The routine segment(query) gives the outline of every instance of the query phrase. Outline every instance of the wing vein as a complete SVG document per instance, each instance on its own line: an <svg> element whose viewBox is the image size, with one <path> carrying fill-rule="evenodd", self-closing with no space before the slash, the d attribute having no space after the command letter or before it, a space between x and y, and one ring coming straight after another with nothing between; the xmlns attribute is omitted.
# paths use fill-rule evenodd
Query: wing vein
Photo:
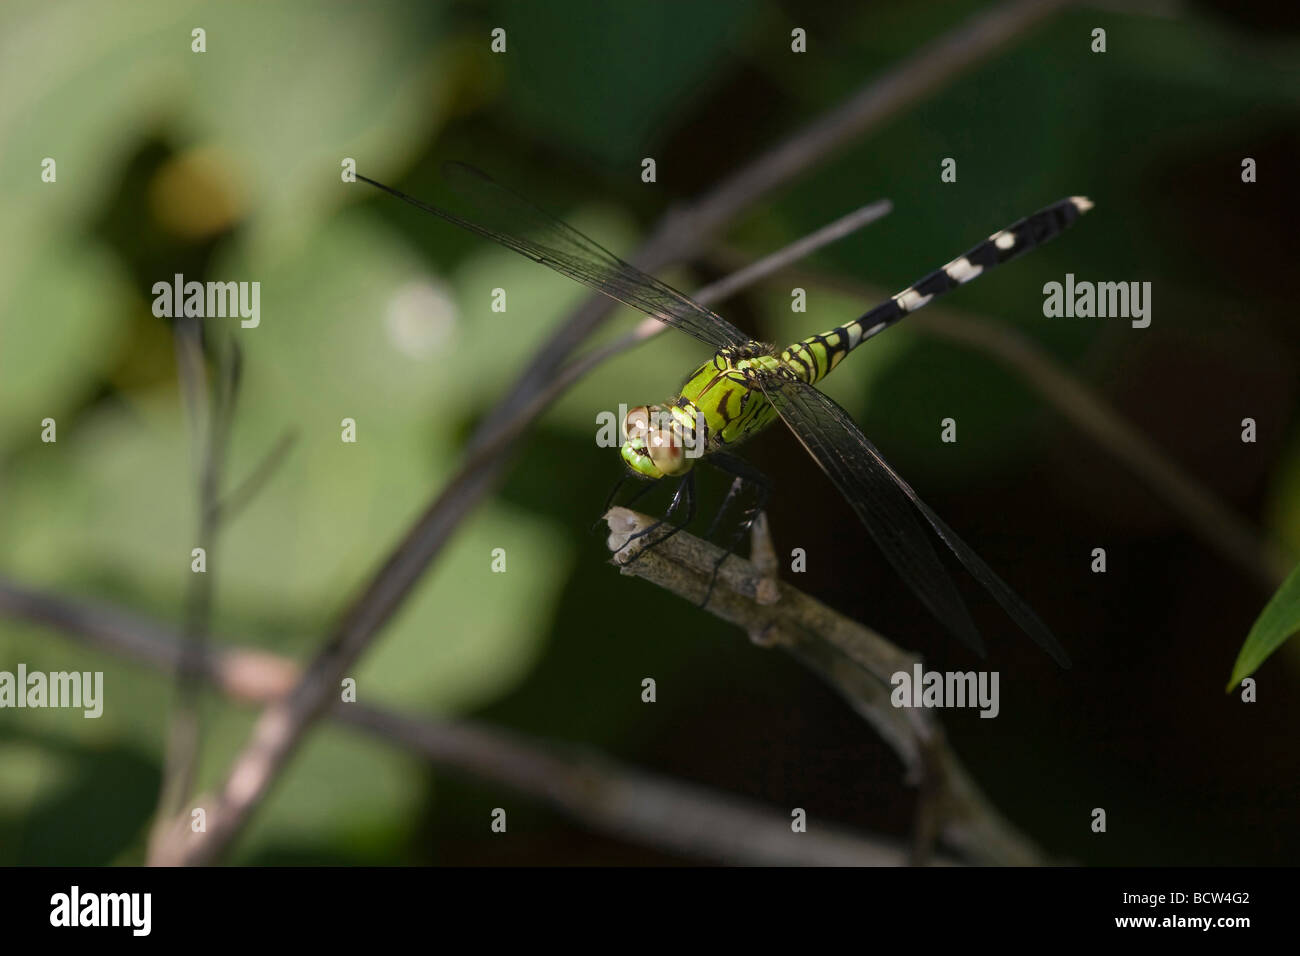
<svg viewBox="0 0 1300 956"><path fill-rule="evenodd" d="M749 337L711 310L658 279L634 267L576 229L503 186L484 173L464 164L448 164L444 169L445 180L470 209L466 216L426 202L359 174L357 178L435 216L509 248L530 259L702 341L716 349L747 344Z"/></svg>

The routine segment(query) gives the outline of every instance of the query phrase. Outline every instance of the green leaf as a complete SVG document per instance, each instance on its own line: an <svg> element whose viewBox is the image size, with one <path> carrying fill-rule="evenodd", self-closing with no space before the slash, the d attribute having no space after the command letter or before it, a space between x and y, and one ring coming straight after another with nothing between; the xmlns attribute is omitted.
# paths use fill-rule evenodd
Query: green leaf
<svg viewBox="0 0 1300 956"><path fill-rule="evenodd" d="M594 0L562 0L546 4L498 4L491 23L509 26L509 55L501 57L509 86L502 104L517 116L521 125L550 141L564 143L567 150L597 157L601 162L634 173L639 159L676 114L688 109L691 95L704 89L718 62L731 54L752 5L734 2L612 5Z"/></svg>
<svg viewBox="0 0 1300 956"><path fill-rule="evenodd" d="M389 1L365 6L333 2L295 7L263 4L159 0L126 3L0 4L0 89L5 89L5 108L0 111L0 142L16 146L0 152L0 250L23 249L31 234L45 234L84 221L115 189L125 161L151 136L162 135L179 150L202 147L229 167L242 199L265 236L302 241L346 194L338 190L341 157L352 156L365 168L385 158L409 155L442 122L449 74L442 49L442 13L434 6ZM39 183L39 163L46 156L57 160L58 184ZM206 29L208 53L192 53L192 28Z"/></svg>
<svg viewBox="0 0 1300 956"><path fill-rule="evenodd" d="M1252 673L1288 638L1300 630L1300 566L1298 564L1266 606L1256 621L1246 639L1235 663L1232 676L1226 689L1229 693L1242 679Z"/></svg>
<svg viewBox="0 0 1300 956"><path fill-rule="evenodd" d="M0 247L11 251L0 258L0 409L0 449L9 449L23 442L38 448L43 418L56 418L59 438L63 438L78 406L93 393L99 377L118 360L127 334L121 318L131 310L134 294L122 269L103 245L83 239L5 245L0 236Z"/></svg>
<svg viewBox="0 0 1300 956"><path fill-rule="evenodd" d="M250 330L229 319L212 319L212 335L234 334L244 350L244 375L228 454L227 489L249 474L284 429L297 428L299 442L244 512L223 527L214 555L213 633L300 659L313 653L332 619L369 576L459 462L463 422L502 384L495 345L512 337L503 316L462 316L455 303L473 299L463 288L491 290L486 281L466 280L440 317L421 297L408 302L402 288L441 286L394 232L366 210L354 207L329 219L290 255L268 255L242 242L227 248L216 275L251 276L263 283L262 323ZM195 531L195 484L191 434L173 382L124 387L60 427L58 443L37 443L0 473L0 570L64 594L112 600L165 622L181 621ZM0 765L15 767L0 783L0 864L140 862L163 759L161 722L173 698L171 677L54 637L46 629L0 620L0 661L25 662L31 670L103 671L104 715L92 721L50 709L7 711L0 729ZM573 560L567 537L544 516L489 501L467 520L355 670L359 699L419 714L455 714L493 702L523 681L540 655ZM321 728L298 756L237 850L240 862L378 862L398 855L431 791L426 764L343 730ZM219 783L231 758L246 743L253 716L215 699L205 704L201 787ZM76 401L50 389L48 373L42 386L0 388L36 416ZM49 304L92 312L93 296L71 288L51 266ZM26 343L27 362L43 371L38 338L23 327L3 342ZM57 344L77 326L63 311L59 322L44 318L48 343ZM99 806L84 828L66 826L67 807ZM356 418L359 440L351 445L339 440L342 417ZM117 343L110 326L97 337L76 333L103 350ZM497 548L508 554L508 574L493 570ZM492 362L454 362L463 349Z"/></svg>

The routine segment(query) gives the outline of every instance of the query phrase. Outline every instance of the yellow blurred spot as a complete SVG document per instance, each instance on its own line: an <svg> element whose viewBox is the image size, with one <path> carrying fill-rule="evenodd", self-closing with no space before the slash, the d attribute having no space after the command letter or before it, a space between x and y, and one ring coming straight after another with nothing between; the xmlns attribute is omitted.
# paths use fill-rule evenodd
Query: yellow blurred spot
<svg viewBox="0 0 1300 956"><path fill-rule="evenodd" d="M188 151L175 157L161 168L150 185L149 198L152 215L169 232L188 239L201 239L226 230L241 218L246 207L246 197L238 186L234 159L219 149L203 148Z"/></svg>
<svg viewBox="0 0 1300 956"><path fill-rule="evenodd" d="M105 374L109 383L120 391L129 393L175 381L176 369L175 345L169 322L153 317L151 310L151 301L145 300L132 310L129 330L125 336L129 345L122 350L120 361Z"/></svg>
<svg viewBox="0 0 1300 956"><path fill-rule="evenodd" d="M440 86L436 92L437 107L453 117L474 114L499 99L504 93L507 85L502 56L489 53L485 45L476 38L465 38L445 46L442 62L449 64L448 74L454 78L455 92L449 96Z"/></svg>

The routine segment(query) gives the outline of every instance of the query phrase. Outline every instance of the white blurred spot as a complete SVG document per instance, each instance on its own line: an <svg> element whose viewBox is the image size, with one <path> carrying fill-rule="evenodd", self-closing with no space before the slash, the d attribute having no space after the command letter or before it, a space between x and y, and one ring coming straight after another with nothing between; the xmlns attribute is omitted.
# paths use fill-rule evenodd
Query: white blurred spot
<svg viewBox="0 0 1300 956"><path fill-rule="evenodd" d="M429 278L410 281L399 288L388 301L385 312L385 327L391 344L401 353L412 358L426 358L447 350L459 319L456 303L445 285Z"/></svg>

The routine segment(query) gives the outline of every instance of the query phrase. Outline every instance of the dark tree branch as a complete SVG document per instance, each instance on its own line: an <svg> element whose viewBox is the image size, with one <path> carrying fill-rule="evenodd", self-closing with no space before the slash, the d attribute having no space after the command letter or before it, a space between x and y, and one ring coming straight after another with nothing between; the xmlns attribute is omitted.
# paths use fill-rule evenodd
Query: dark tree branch
<svg viewBox="0 0 1300 956"><path fill-rule="evenodd" d="M331 719L428 760L439 768L500 784L548 804L585 828L685 856L730 864L896 866L908 862L904 847L894 841L819 822L807 833L795 835L788 816L745 800L624 766L583 748L536 740L472 721L414 718L378 707L334 701L327 712ZM166 671L174 671L185 652L180 639L161 625L108 604L76 600L16 584L0 576L0 614L58 630L74 641ZM198 673L233 702L268 705L291 691L301 676L298 666L288 658L223 642L205 650ZM932 861L952 865L951 857Z"/></svg>

